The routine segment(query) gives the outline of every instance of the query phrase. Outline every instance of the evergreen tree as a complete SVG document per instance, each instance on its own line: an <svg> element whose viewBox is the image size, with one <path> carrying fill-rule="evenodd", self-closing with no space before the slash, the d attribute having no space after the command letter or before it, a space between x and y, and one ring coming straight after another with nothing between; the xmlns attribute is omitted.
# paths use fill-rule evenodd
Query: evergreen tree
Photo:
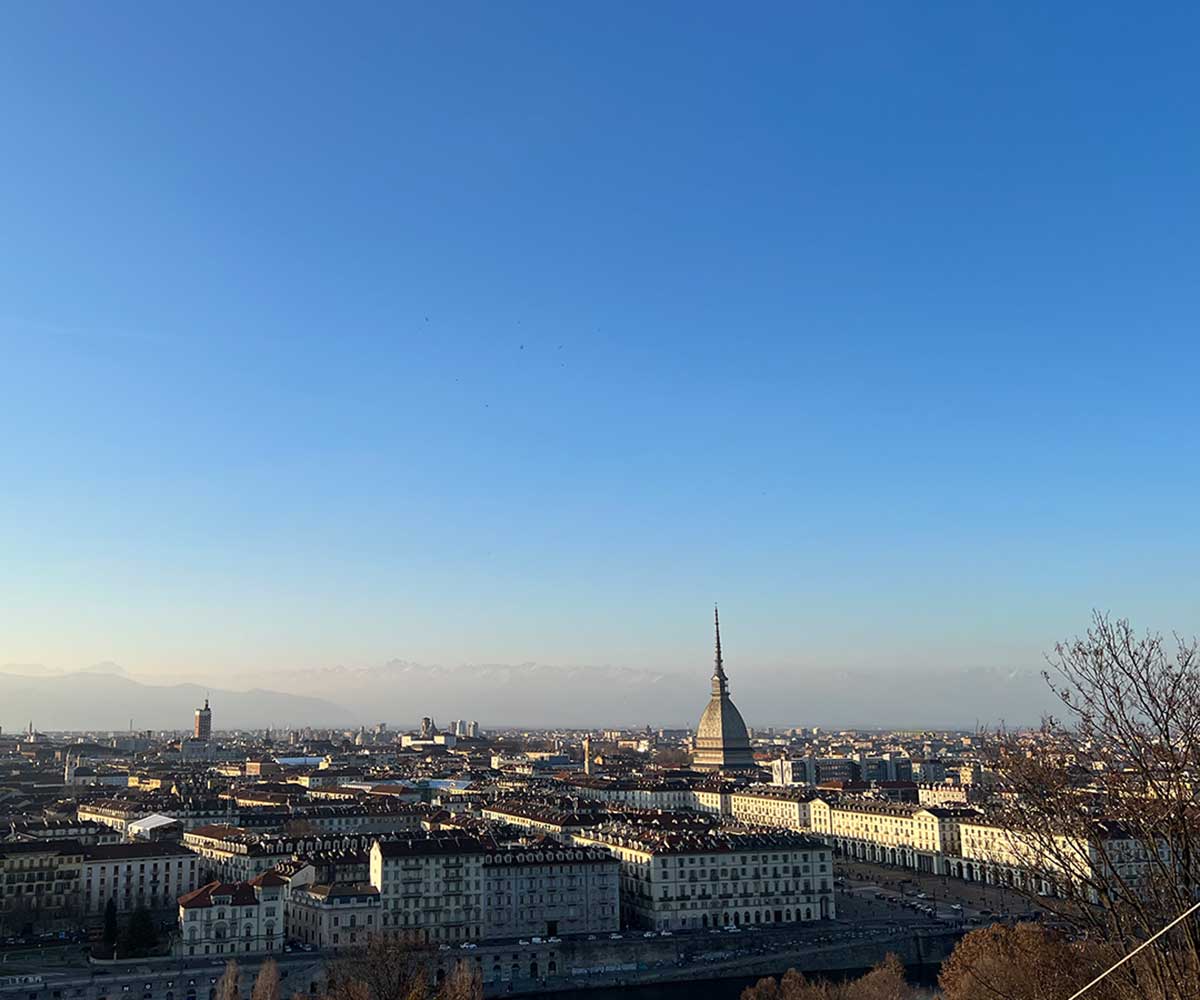
<svg viewBox="0 0 1200 1000"><path fill-rule="evenodd" d="M116 905L114 898L110 897L105 907L103 941L106 949L110 954L117 943L119 931Z"/></svg>
<svg viewBox="0 0 1200 1000"><path fill-rule="evenodd" d="M128 927L128 938L129 950L133 955L142 956L154 951L158 943L158 935L152 918L148 910L143 906L139 905L131 916Z"/></svg>

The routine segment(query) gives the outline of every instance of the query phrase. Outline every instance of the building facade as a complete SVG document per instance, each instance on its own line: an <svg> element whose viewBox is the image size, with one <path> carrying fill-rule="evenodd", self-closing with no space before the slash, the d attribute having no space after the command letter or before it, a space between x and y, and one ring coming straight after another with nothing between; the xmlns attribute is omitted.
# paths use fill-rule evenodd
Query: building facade
<svg viewBox="0 0 1200 1000"><path fill-rule="evenodd" d="M174 908L180 895L193 891L199 884L199 857L186 848L168 843L127 843L85 847L83 851L83 902L85 916L102 916L110 900L114 900L118 914L130 913L141 905L152 910Z"/></svg>
<svg viewBox="0 0 1200 1000"><path fill-rule="evenodd" d="M619 861L606 850L548 844L540 847L516 850L498 850L484 857L484 917L483 936L488 939L612 932L620 928Z"/></svg>
<svg viewBox="0 0 1200 1000"><path fill-rule="evenodd" d="M226 883L214 881L180 897L178 901L179 935L175 947L177 955L189 957L202 955L231 956L283 952L285 920L283 894L284 880L272 873L266 873L248 882Z"/></svg>
<svg viewBox="0 0 1200 1000"><path fill-rule="evenodd" d="M21 933L27 928L48 928L63 922L75 925L82 915L81 882L84 848L78 842L65 840L35 840L15 843L0 843L0 920L10 934Z"/></svg>
<svg viewBox="0 0 1200 1000"><path fill-rule="evenodd" d="M457 835L415 834L410 837L376 841L371 849L370 880L381 896L381 929L415 943L473 942L483 934L483 864L491 846L476 837Z"/></svg>
<svg viewBox="0 0 1200 1000"><path fill-rule="evenodd" d="M364 946L369 936L381 928L380 892L370 883L315 883L292 887L286 902L286 931L288 939L311 945L322 950L337 950Z"/></svg>
<svg viewBox="0 0 1200 1000"><path fill-rule="evenodd" d="M733 819L744 824L766 826L797 831L807 831L811 828L810 805L815 796L810 792L766 786L757 786L729 793L730 813Z"/></svg>
<svg viewBox="0 0 1200 1000"><path fill-rule="evenodd" d="M947 860L960 854L962 824L979 818L979 810L964 806L938 806L924 807L914 804L848 797L833 801L818 797L810 805L812 831L832 846L838 854L853 859L893 865L932 873L947 874Z"/></svg>
<svg viewBox="0 0 1200 1000"><path fill-rule="evenodd" d="M702 834L663 834L643 828L615 826L573 835L577 843L606 848L620 860L622 921L625 926L655 930L679 930L765 924L784 924L835 917L831 848L810 837L785 830L771 833L719 831Z"/></svg>

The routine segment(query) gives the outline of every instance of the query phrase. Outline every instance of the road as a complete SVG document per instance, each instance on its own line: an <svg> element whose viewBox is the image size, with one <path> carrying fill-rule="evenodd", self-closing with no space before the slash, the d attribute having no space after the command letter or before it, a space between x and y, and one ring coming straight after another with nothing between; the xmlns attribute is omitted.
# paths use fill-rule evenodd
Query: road
<svg viewBox="0 0 1200 1000"><path fill-rule="evenodd" d="M838 915L848 919L862 919L871 914L902 920L912 913L911 904L919 903L935 907L938 920L976 926L1002 919L1033 919L1037 911L1024 897L1003 887L965 881L937 875L858 862L837 864L835 870L845 881L838 883ZM918 899L922 892L928 898Z"/></svg>
<svg viewBox="0 0 1200 1000"><path fill-rule="evenodd" d="M169 958L147 960L116 966L99 966L88 969L43 967L35 970L44 980L39 984L0 986L0 1000L149 1000L211 1000L226 961ZM316 954L294 953L275 956L280 969L284 995L309 992L319 980L324 958ZM245 987L249 985L266 956L237 956ZM0 978L34 971L14 966L0 971Z"/></svg>

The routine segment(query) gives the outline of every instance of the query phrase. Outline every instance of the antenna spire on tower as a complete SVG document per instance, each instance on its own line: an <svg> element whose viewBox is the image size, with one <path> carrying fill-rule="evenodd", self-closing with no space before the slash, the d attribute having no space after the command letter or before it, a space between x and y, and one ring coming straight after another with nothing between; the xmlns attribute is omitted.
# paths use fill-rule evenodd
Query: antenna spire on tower
<svg viewBox="0 0 1200 1000"><path fill-rule="evenodd" d="M715 665L717 673L723 673L723 662L721 646L718 605L714 604L715 649Z"/></svg>

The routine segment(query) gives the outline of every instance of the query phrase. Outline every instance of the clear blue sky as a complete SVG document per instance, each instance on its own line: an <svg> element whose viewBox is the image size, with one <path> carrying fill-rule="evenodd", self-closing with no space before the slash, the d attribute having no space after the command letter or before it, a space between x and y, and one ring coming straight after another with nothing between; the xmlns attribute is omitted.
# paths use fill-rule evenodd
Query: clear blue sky
<svg viewBox="0 0 1200 1000"><path fill-rule="evenodd" d="M1100 606L1161 629L1196 629L1197 515L1200 17L1194 6L951 4L9 4L0 21L0 460L0 660L74 667L109 657L140 673L192 674L407 658L423 662L528 661L707 670L711 602L721 600L732 677L763 664L797 669L1026 666Z"/></svg>

